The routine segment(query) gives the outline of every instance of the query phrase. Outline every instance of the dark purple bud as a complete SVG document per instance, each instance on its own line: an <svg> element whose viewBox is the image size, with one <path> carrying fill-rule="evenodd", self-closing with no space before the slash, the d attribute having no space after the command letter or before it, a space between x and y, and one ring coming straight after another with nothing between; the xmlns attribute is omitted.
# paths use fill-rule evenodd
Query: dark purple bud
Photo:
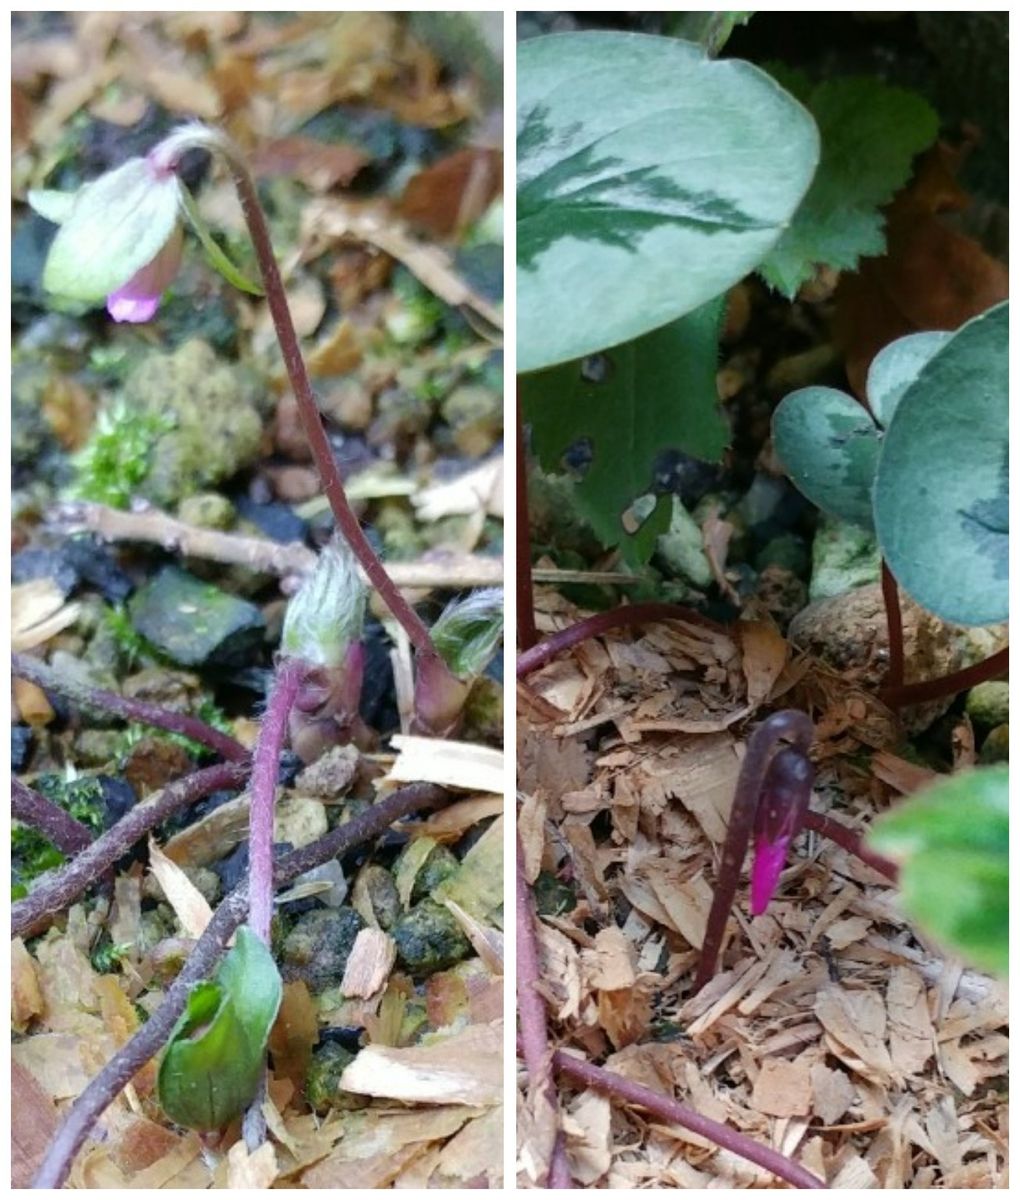
<svg viewBox="0 0 1020 1200"><path fill-rule="evenodd" d="M751 876L751 914L756 917L765 911L775 891L790 844L801 828L809 805L814 774L813 766L806 756L794 748L783 748L770 761L763 785L755 819L755 842Z"/></svg>

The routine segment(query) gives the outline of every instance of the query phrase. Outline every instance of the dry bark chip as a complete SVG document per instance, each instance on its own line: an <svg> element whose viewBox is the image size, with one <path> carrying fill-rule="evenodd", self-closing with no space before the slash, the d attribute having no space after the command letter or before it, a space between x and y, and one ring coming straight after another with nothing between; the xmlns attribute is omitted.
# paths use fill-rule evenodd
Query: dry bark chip
<svg viewBox="0 0 1020 1200"><path fill-rule="evenodd" d="M880 995L871 991L850 991L837 984L828 984L819 989L813 1011L827 1033L830 1051L876 1082L885 1084L893 1080L893 1064L885 1043L887 1019L885 1006Z"/></svg>

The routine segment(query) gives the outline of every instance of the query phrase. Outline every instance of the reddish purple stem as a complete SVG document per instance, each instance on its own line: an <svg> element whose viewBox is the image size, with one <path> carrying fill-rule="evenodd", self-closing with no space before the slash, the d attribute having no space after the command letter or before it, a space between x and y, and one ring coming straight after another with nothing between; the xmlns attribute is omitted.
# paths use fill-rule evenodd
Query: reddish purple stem
<svg viewBox="0 0 1020 1200"><path fill-rule="evenodd" d="M776 1150L761 1145L734 1129L705 1117L683 1104L624 1077L596 1066L562 1051L557 1051L552 1058L556 1070L581 1084L607 1093L612 1097L646 1110L659 1119L682 1127L711 1141L720 1147L765 1169L797 1188L812 1189L827 1189L825 1182Z"/></svg>
<svg viewBox="0 0 1020 1200"><path fill-rule="evenodd" d="M522 651L528 651L537 643L538 637L535 619L532 570L532 554L528 489L526 448L520 409L520 390L519 385L516 412L517 451L516 470L517 491L516 502L517 531L516 535L518 644Z"/></svg>
<svg viewBox="0 0 1020 1200"><path fill-rule="evenodd" d="M127 720L152 726L185 736L209 748L228 761L239 762L248 759L248 752L239 742L195 717L171 711L146 702L125 697L113 692L87 686L69 676L60 674L39 660L27 655L12 654L12 671L15 676L27 680L46 691L62 696L86 712L115 715Z"/></svg>
<svg viewBox="0 0 1020 1200"><path fill-rule="evenodd" d="M291 712L308 668L307 664L297 659L285 659L279 666L262 721L252 764L249 833L249 924L253 931L265 944L269 946L272 911L272 849L275 803L279 764Z"/></svg>
<svg viewBox="0 0 1020 1200"><path fill-rule="evenodd" d="M12 777L11 783L12 793L11 813L14 818L44 834L58 849L67 854L75 854L90 844L94 838L91 830L49 799L29 787L16 777Z"/></svg>
<svg viewBox="0 0 1020 1200"><path fill-rule="evenodd" d="M550 1069L550 1053L545 1003L536 986L541 976L541 967L532 892L524 870L523 848L518 836L517 844L516 891L517 947L517 996L521 1050L528 1073L530 1089L537 1096L544 1091L552 1111L558 1114L558 1103ZM562 1138L559 1130L554 1144L546 1186L550 1188L569 1188L573 1186Z"/></svg>
<svg viewBox="0 0 1020 1200"><path fill-rule="evenodd" d="M676 620L705 627L724 634L725 627L695 611L679 605L652 602L622 606L590 616L557 632L517 657L517 677L521 679L564 651L589 638L601 635L611 629L669 620Z"/></svg>
<svg viewBox="0 0 1020 1200"><path fill-rule="evenodd" d="M805 756L813 739L813 724L805 713L795 710L782 710L773 714L758 726L748 741L744 759L740 771L719 867L715 890L707 924L694 986L695 994L713 977L728 920L739 883L740 873L756 818L763 787L774 751L781 742L787 741Z"/></svg>
<svg viewBox="0 0 1020 1200"><path fill-rule="evenodd" d="M27 897L13 904L11 910L12 937L31 931L45 918L61 911L82 893L139 840L168 817L214 791L240 785L247 776L250 766L246 762L218 764L196 772L169 785L131 810L115 826L84 848L65 865L40 877Z"/></svg>

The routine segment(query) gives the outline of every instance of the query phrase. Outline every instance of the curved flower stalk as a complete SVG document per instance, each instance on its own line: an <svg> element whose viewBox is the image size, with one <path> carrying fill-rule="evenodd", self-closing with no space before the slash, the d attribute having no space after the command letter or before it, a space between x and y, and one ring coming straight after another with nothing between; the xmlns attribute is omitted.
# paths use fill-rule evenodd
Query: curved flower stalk
<svg viewBox="0 0 1020 1200"><path fill-rule="evenodd" d="M448 606L432 627L431 636L438 655L437 659L423 658L419 661L415 684L416 731L433 736L444 737L456 732L473 682L483 673L496 651L503 636L504 620L502 589L484 589Z"/></svg>

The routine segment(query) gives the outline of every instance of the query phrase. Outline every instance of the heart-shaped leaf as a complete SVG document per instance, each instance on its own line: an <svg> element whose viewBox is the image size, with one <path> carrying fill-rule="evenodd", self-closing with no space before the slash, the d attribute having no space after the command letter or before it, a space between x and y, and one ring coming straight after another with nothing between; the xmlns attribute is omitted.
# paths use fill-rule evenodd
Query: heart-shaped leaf
<svg viewBox="0 0 1020 1200"><path fill-rule="evenodd" d="M871 492L880 450L879 432L866 409L846 393L829 387L811 386L785 396L773 415L772 430L776 453L799 490L818 507L833 515L869 528L873 524Z"/></svg>
<svg viewBox="0 0 1020 1200"><path fill-rule="evenodd" d="M971 769L919 792L876 821L867 839L872 848L901 862L900 883L904 908L931 935L979 968L1005 976L1008 965L1008 766Z"/></svg>
<svg viewBox="0 0 1020 1200"><path fill-rule="evenodd" d="M526 41L518 48L518 109L518 369L524 373L576 358L636 337L706 304L755 268L782 233L810 183L819 156L818 133L809 114L769 77L746 62L709 60L698 46L672 39L603 32L555 35Z"/></svg>
<svg viewBox="0 0 1020 1200"><path fill-rule="evenodd" d="M167 1115L176 1123L199 1130L219 1129L241 1114L254 1097L263 1067L268 1037L282 998L282 982L270 951L246 925L238 930L235 945L221 964L215 981L200 982L189 993L187 1008L174 1029L158 1070L159 1101Z"/></svg>
<svg viewBox="0 0 1020 1200"><path fill-rule="evenodd" d="M885 435L875 480L874 499L875 526L882 552L898 582L919 604L945 619L963 624L988 624L1008 616L1008 306L1004 302L964 325L931 357L899 401Z"/></svg>
<svg viewBox="0 0 1020 1200"><path fill-rule="evenodd" d="M533 445L546 471L563 470L562 455L583 436L590 441L591 461L577 487L578 506L606 547L620 544L627 562L636 566L650 558L656 540L669 526L669 504L652 496L637 514L634 502L650 493L655 454L670 447L709 461L718 461L730 435L718 402L716 381L718 331L724 306L716 300L684 318L603 353L521 378L520 389L521 409L532 427Z"/></svg>
<svg viewBox="0 0 1020 1200"><path fill-rule="evenodd" d="M866 385L868 400L876 420L883 428L888 426L901 398L925 365L952 337L952 333L932 331L908 335L898 339L882 349L874 358L869 368Z"/></svg>

